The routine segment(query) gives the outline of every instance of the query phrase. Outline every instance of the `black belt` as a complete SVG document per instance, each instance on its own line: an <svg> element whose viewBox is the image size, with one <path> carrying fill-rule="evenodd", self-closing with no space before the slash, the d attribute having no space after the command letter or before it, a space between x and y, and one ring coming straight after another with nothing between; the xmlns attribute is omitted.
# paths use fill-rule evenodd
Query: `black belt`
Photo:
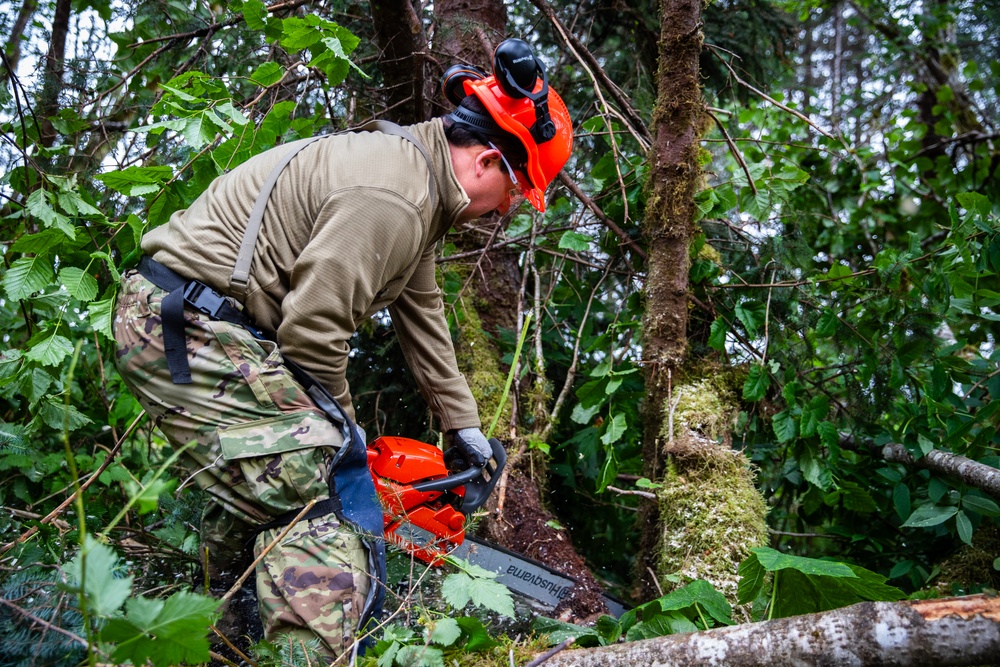
<svg viewBox="0 0 1000 667"><path fill-rule="evenodd" d="M186 278L148 256L142 256L137 269L144 277L156 286L168 292L162 301L162 320L165 356L174 384L192 384L186 346L184 310L186 305L212 318L245 327L258 336L251 321L223 295L200 281Z"/></svg>

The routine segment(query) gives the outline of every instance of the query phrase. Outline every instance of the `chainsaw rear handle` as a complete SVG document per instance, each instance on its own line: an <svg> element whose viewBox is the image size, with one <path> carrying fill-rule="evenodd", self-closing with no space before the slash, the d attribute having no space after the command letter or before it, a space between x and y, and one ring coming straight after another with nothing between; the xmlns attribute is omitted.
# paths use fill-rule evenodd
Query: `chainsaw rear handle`
<svg viewBox="0 0 1000 667"><path fill-rule="evenodd" d="M492 459L486 462L485 467L471 467L459 473L435 480L415 483L411 488L420 492L443 491L453 489L459 486L465 486L465 493L460 511L467 514L477 509L484 504L498 481L507 461L506 452L501 442L495 438L489 438L493 454ZM488 479L482 475L484 471L489 475ZM491 466L491 460L497 462Z"/></svg>

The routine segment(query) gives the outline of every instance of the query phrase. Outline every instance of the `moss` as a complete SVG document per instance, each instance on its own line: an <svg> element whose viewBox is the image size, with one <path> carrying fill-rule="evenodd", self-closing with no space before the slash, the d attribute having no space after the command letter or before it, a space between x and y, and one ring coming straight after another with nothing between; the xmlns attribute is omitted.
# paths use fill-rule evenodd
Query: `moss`
<svg viewBox="0 0 1000 667"><path fill-rule="evenodd" d="M965 545L941 564L939 574L933 587L934 591L942 595L959 595L975 593L987 589L1000 590L1000 571L994 568L994 563L1000 553L1000 527L984 525L974 533L971 546Z"/></svg>
<svg viewBox="0 0 1000 667"><path fill-rule="evenodd" d="M506 375L500 366L499 355L490 339L483 329L478 314L474 309L458 304L456 308L460 312L456 352L459 367L465 376L477 404L481 420L485 429L491 422L502 398ZM501 423L509 422L511 415L511 402L508 401L501 416Z"/></svg>
<svg viewBox="0 0 1000 667"><path fill-rule="evenodd" d="M674 387L670 401L672 406L668 405L665 410L663 426L660 434L666 442L670 440L671 422L674 435L688 430L701 435L716 442L727 442L738 411L724 387L719 387L714 379L703 378L689 384L684 384Z"/></svg>
<svg viewBox="0 0 1000 667"><path fill-rule="evenodd" d="M658 495L662 529L657 571L658 578L664 585L667 575L679 574L692 579L706 579L735 604L738 580L737 565L750 554L750 549L767 543L766 504L755 486L751 466L743 454L688 432L682 438L674 440L669 451L671 456L661 490Z"/></svg>

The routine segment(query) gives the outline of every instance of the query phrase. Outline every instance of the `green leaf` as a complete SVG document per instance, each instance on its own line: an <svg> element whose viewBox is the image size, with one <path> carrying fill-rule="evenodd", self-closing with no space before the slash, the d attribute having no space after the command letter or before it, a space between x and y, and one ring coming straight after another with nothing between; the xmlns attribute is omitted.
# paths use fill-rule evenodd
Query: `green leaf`
<svg viewBox="0 0 1000 667"><path fill-rule="evenodd" d="M782 553L768 547L759 547L751 550L763 568L770 572L788 569L795 570L808 575L821 575L831 577L852 577L856 576L847 564L802 557Z"/></svg>
<svg viewBox="0 0 1000 667"><path fill-rule="evenodd" d="M242 11L247 27L253 30L261 30L265 28L267 24L266 20L268 12L264 4L261 0L245 0Z"/></svg>
<svg viewBox="0 0 1000 667"><path fill-rule="evenodd" d="M926 504L917 508L913 513L902 525L902 527L921 528L932 527L943 523L958 513L958 508L951 506L947 507L930 504Z"/></svg>
<svg viewBox="0 0 1000 667"><path fill-rule="evenodd" d="M573 231L566 231L561 237L558 244L558 248L574 251L584 252L589 249L591 239L589 236Z"/></svg>
<svg viewBox="0 0 1000 667"><path fill-rule="evenodd" d="M626 634L626 641L630 642L682 633L695 632L700 629L682 614L675 612L667 612L638 623L629 628Z"/></svg>
<svg viewBox="0 0 1000 667"><path fill-rule="evenodd" d="M310 46L322 40L322 32L306 18L291 17L282 20L282 29L281 46L290 53L294 53Z"/></svg>
<svg viewBox="0 0 1000 667"><path fill-rule="evenodd" d="M599 635L595 629L572 624L549 618L538 616L532 624L532 633L548 637L548 646L554 646L560 644L568 639L574 639L577 646L595 646L599 644Z"/></svg>
<svg viewBox="0 0 1000 667"><path fill-rule="evenodd" d="M73 405L68 405L52 398L47 398L40 403L38 415L48 427L58 432L62 432L65 427L70 432L92 423L91 419L82 413Z"/></svg>
<svg viewBox="0 0 1000 667"><path fill-rule="evenodd" d="M968 494L962 497L961 503L963 508L975 512L984 516L996 516L1000 515L1000 507L993 500L983 497Z"/></svg>
<svg viewBox="0 0 1000 667"><path fill-rule="evenodd" d="M731 617L732 609L730 605L723 594L715 589L709 582L702 580L696 580L679 589L659 598L660 607L663 611L682 610L699 605L713 618L720 623L732 626L733 622Z"/></svg>
<svg viewBox="0 0 1000 667"><path fill-rule="evenodd" d="M972 546L973 527L970 520L963 511L959 511L956 515L956 526L958 534L961 540L968 545Z"/></svg>
<svg viewBox="0 0 1000 667"><path fill-rule="evenodd" d="M728 332L728 328L723 319L720 317L712 321L708 343L711 348L721 352L725 349L726 337Z"/></svg>
<svg viewBox="0 0 1000 667"><path fill-rule="evenodd" d="M274 84L281 80L285 72L284 68L276 62L271 61L263 64L254 71L250 77L251 81L261 87L266 87Z"/></svg>
<svg viewBox="0 0 1000 667"><path fill-rule="evenodd" d="M761 400L765 395L770 383L770 377L766 368L758 364L750 365L747 378L744 383L743 390L743 399L749 401L753 402Z"/></svg>
<svg viewBox="0 0 1000 667"><path fill-rule="evenodd" d="M765 308L764 304L754 301L748 302L741 302L737 304L734 311L736 316L746 329L748 336L752 339L757 337L759 331L763 326L765 318Z"/></svg>
<svg viewBox="0 0 1000 667"><path fill-rule="evenodd" d="M457 610L465 608L470 601L474 604L509 617L514 617L513 601L510 592L503 584L489 579L470 576L464 572L448 574L442 585L442 593L446 602Z"/></svg>
<svg viewBox="0 0 1000 667"><path fill-rule="evenodd" d="M78 586L82 582L88 610L99 617L108 617L117 612L131 592L133 577L116 577L115 572L118 568L118 557L111 548L99 542L88 534L83 547L66 567L68 578Z"/></svg>
<svg viewBox="0 0 1000 667"><path fill-rule="evenodd" d="M94 301L88 304L88 317L93 330L103 335L106 339L110 341L114 339L112 325L113 321L115 300L114 297L110 297L99 301Z"/></svg>
<svg viewBox="0 0 1000 667"><path fill-rule="evenodd" d="M864 600L897 600L905 597L902 591L886 584L886 578L858 566L787 555L766 547L752 549L752 555L740 565L739 571L742 578L738 590L740 604L754 599L761 590L764 570L774 572L776 591L771 616L778 618L826 610L841 607Z"/></svg>
<svg viewBox="0 0 1000 667"><path fill-rule="evenodd" d="M439 649L432 647L420 645L412 645L400 648L396 655L395 664L407 667L444 667L443 652Z"/></svg>
<svg viewBox="0 0 1000 667"><path fill-rule="evenodd" d="M824 421L817 425L817 432L819 435L821 443L827 447L833 447L839 443L839 433L836 425L828 421Z"/></svg>
<svg viewBox="0 0 1000 667"><path fill-rule="evenodd" d="M127 168L97 175L96 178L108 187L128 196L137 196L156 193L160 191L162 184L170 180L173 176L173 169L168 166L162 166L140 167L132 166Z"/></svg>
<svg viewBox="0 0 1000 667"><path fill-rule="evenodd" d="M49 201L55 196L44 190L39 189L32 193L25 202L25 207L29 213L40 220L45 227L58 229L71 239L75 238L75 229L69 218L55 210Z"/></svg>
<svg viewBox="0 0 1000 667"><path fill-rule="evenodd" d="M752 602L761 591L767 575L767 571L754 553L739 563L738 570L739 579L737 593L737 600L739 604L746 604Z"/></svg>
<svg viewBox="0 0 1000 667"><path fill-rule="evenodd" d="M841 491L844 507L849 510L862 513L873 513L878 511L878 507L868 490L862 487L858 484L849 480L842 480L839 484L839 490Z"/></svg>
<svg viewBox="0 0 1000 667"><path fill-rule="evenodd" d="M597 492L600 493L604 491L607 486L616 480L618 472L618 463L613 449L609 449L602 467L597 486Z"/></svg>
<svg viewBox="0 0 1000 667"><path fill-rule="evenodd" d="M155 479L147 484L141 485L131 479L125 483L125 489L134 500L138 507L138 514L147 514L155 510L158 507L159 497L165 493L171 493L178 483L176 479Z"/></svg>
<svg viewBox="0 0 1000 667"><path fill-rule="evenodd" d="M52 266L51 258L44 256L37 256L33 257L21 257L15 260L4 276L2 283L9 299L16 301L24 299L48 286L54 279L54 272Z"/></svg>
<svg viewBox="0 0 1000 667"><path fill-rule="evenodd" d="M58 276L59 280L67 289L72 296L78 300L87 302L92 300L97 296L98 290L98 286L96 278L79 267L70 266L60 269Z"/></svg>
<svg viewBox="0 0 1000 667"><path fill-rule="evenodd" d="M472 617L458 617L456 621L467 638L463 648L465 651L476 652L487 650L500 645L498 641L494 640L489 634L482 622L478 618Z"/></svg>
<svg viewBox="0 0 1000 667"><path fill-rule="evenodd" d="M610 445L618 441L627 430L627 421L625 413L616 411L606 423L606 428L604 433L600 439L603 444Z"/></svg>
<svg viewBox="0 0 1000 667"><path fill-rule="evenodd" d="M818 336L825 337L829 337L835 334L839 326L840 321L836 312L830 309L823 311L818 320L815 331Z"/></svg>
<svg viewBox="0 0 1000 667"><path fill-rule="evenodd" d="M775 414L772 419L772 426L778 441L782 443L787 442L795 438L797 433L797 426L795 418L787 410Z"/></svg>
<svg viewBox="0 0 1000 667"><path fill-rule="evenodd" d="M129 659L134 664L145 664L148 660L156 667L166 667L183 663L192 664L206 662L209 658L208 625L213 622L219 602L213 598L183 591L174 594L165 601L136 598L129 601L125 619L111 619L100 635L103 640L117 643L111 657L119 663Z"/></svg>
<svg viewBox="0 0 1000 667"><path fill-rule="evenodd" d="M444 617L434 622L429 638L430 641L443 646L451 646L462 635L462 630L456 620L448 617Z"/></svg>
<svg viewBox="0 0 1000 667"><path fill-rule="evenodd" d="M898 483L894 486L893 493L893 505L896 512L900 519L904 521L910 516L912 511L911 502L911 497L909 489L904 483Z"/></svg>
<svg viewBox="0 0 1000 667"><path fill-rule="evenodd" d="M74 348L70 340L60 335L53 334L47 335L34 345L27 351L25 356L30 360L35 361L44 366L55 366L60 364L69 356L73 353Z"/></svg>

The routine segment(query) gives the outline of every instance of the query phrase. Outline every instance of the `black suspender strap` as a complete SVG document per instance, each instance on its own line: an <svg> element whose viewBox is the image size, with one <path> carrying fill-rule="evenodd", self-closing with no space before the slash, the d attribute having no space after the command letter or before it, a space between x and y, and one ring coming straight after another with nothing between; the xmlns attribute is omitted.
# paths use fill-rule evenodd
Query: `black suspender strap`
<svg viewBox="0 0 1000 667"><path fill-rule="evenodd" d="M168 293L162 300L161 309L165 355L172 380L175 384L192 384L186 346L184 311L186 305L214 319L225 321L252 329L252 322L223 295L199 281L189 280L148 256L143 256L137 268L145 278Z"/></svg>
<svg viewBox="0 0 1000 667"><path fill-rule="evenodd" d="M324 137L321 136L302 141L282 157L269 174L262 187L251 211L230 280L230 295L244 303L249 285L250 270L257 239L261 228L266 207L271 193L281 173L300 151ZM410 132L391 122L375 120L347 132L379 132L401 137L414 145L427 163L429 188L432 210L436 209L437 191L432 161L426 149Z"/></svg>

